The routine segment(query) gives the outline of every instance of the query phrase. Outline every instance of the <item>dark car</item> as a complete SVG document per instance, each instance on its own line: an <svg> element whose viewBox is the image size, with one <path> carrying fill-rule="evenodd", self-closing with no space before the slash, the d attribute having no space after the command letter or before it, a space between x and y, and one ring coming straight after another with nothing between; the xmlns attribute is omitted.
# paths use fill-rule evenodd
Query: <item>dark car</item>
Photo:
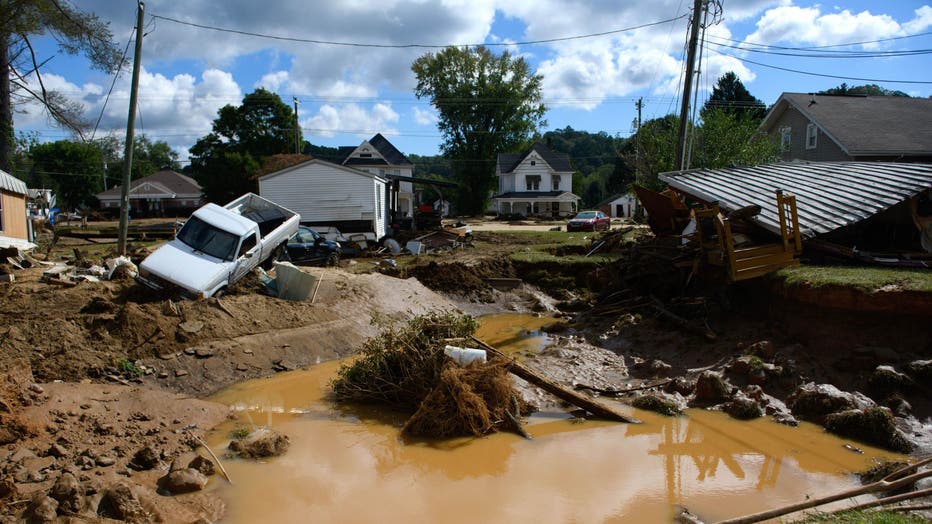
<svg viewBox="0 0 932 524"><path fill-rule="evenodd" d="M285 253L281 258L298 265L338 265L342 252L340 244L326 239L310 228L305 226L299 226L298 230L288 241Z"/></svg>
<svg viewBox="0 0 932 524"><path fill-rule="evenodd" d="M609 230L611 227L611 218L600 211L590 211L581 211L567 223L567 231L586 231Z"/></svg>

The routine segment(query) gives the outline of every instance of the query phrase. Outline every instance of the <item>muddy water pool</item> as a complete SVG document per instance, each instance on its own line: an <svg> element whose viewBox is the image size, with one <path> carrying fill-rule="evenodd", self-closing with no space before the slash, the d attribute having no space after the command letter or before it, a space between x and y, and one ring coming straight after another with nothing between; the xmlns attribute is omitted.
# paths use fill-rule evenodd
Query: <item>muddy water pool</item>
<svg viewBox="0 0 932 524"><path fill-rule="evenodd" d="M794 429L763 420L739 423L720 413L691 409L685 417L667 418L625 407L644 424L632 425L590 421L574 422L561 412L542 412L529 419L530 442L512 434L438 442L403 441L399 433L406 416L381 409L336 405L325 397L340 362L327 362L308 369L241 383L216 395L213 399L230 405L237 419L215 431L210 443L215 450L225 448L232 430L245 424L268 425L289 436L292 445L286 455L263 462L228 460L223 463L235 483L231 486L216 477L211 484L228 502L228 523L279 522L520 522L551 523L576 522L669 522L678 503L709 521L763 510L852 487L856 482L847 472L866 469L874 459L891 455L862 445L863 455L846 450L843 441L808 423ZM479 336L494 345L520 351L534 351L547 341L540 328L546 320L514 315L487 320Z"/></svg>

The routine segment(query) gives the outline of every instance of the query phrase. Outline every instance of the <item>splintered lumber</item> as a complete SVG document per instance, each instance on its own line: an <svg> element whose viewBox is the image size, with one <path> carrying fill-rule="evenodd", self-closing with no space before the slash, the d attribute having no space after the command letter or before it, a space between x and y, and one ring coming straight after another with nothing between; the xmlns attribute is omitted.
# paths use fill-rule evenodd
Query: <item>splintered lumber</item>
<svg viewBox="0 0 932 524"><path fill-rule="evenodd" d="M932 458L927 458L917 463L900 469L873 483L824 497L818 498L772 510L736 518L721 521L717 524L747 524L759 522L796 512L864 494L890 491L900 487L909 485L923 478L932 476L932 469L907 475L906 474L932 462Z"/></svg>
<svg viewBox="0 0 932 524"><path fill-rule="evenodd" d="M641 421L624 414L612 408L560 385L542 376L526 367L474 336L470 338L493 357L506 360L512 360L508 370L513 374L567 402L587 411L597 417L613 421L632 423L640 423Z"/></svg>

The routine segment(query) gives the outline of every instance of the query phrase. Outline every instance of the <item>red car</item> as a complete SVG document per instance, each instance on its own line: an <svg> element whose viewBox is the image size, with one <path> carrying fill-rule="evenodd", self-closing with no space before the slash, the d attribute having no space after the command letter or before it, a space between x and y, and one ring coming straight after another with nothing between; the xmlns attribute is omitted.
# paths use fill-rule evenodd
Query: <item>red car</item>
<svg viewBox="0 0 932 524"><path fill-rule="evenodd" d="M567 223L567 232L578 231L586 231L609 230L611 227L611 218L604 214L603 212L590 210L580 212Z"/></svg>

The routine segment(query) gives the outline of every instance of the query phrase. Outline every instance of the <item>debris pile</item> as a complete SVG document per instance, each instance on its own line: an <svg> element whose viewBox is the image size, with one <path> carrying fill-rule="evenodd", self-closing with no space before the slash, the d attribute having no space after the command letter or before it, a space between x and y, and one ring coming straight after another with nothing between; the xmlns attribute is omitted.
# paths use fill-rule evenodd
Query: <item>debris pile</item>
<svg viewBox="0 0 932 524"><path fill-rule="evenodd" d="M403 427L406 435L433 438L445 438L457 436L479 436L505 429L518 430L517 417L530 413L530 407L516 390L502 363L475 362L461 368L445 355L444 348L451 339L461 340L472 335L479 324L471 317L452 314L431 314L417 317L402 327L389 329L364 343L359 360L341 367L331 389L338 400L368 403L383 403L414 414Z"/></svg>

